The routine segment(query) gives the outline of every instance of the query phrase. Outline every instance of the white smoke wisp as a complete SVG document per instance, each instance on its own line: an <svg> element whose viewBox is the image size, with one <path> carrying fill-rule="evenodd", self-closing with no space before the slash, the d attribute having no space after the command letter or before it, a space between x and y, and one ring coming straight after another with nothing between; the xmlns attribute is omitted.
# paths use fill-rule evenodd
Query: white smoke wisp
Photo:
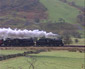
<svg viewBox="0 0 85 69"><path fill-rule="evenodd" d="M22 30L18 29L14 29L14 30L10 28L0 28L0 39L4 39L4 40L8 38L14 39L19 38L17 39L22 39L35 38L35 37L39 38L43 37L48 38L55 38L59 35L58 34L54 34L51 32L47 33L46 31L32 30L28 30L26 29Z"/></svg>
<svg viewBox="0 0 85 69"><path fill-rule="evenodd" d="M50 32L46 34L46 38L49 38L54 39L58 37L59 35L58 34L54 34L51 32Z"/></svg>

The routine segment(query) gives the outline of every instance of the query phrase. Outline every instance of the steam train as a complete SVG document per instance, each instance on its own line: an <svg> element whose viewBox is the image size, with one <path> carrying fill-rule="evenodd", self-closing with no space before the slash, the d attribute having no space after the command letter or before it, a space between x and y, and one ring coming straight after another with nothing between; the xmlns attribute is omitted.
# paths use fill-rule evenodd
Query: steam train
<svg viewBox="0 0 85 69"><path fill-rule="evenodd" d="M12 39L8 38L4 40L2 38L0 41L0 47L28 47L32 46L37 47L50 46L50 47L55 46L55 47L60 46L64 46L64 44L62 40L60 39L54 39L46 38L42 38L37 40L31 39L33 38L27 39Z"/></svg>

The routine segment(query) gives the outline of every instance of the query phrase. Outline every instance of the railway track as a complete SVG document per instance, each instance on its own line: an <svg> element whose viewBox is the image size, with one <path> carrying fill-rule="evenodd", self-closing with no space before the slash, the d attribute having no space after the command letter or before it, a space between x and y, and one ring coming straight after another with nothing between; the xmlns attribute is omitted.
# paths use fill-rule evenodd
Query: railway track
<svg viewBox="0 0 85 69"><path fill-rule="evenodd" d="M85 47L85 46L81 46L75 45L67 45L62 47Z"/></svg>
<svg viewBox="0 0 85 69"><path fill-rule="evenodd" d="M63 46L53 47L45 47L47 46L41 47L32 47L34 46L28 47L0 47L0 50L38 50L42 49L47 50L73 50L71 49L80 50L85 50L85 46L81 46L69 45L65 45L67 46Z"/></svg>
<svg viewBox="0 0 85 69"><path fill-rule="evenodd" d="M3 48L8 47L18 47L19 49L19 47L23 48L26 47L31 48L32 47L36 48L40 47L44 48L42 47L50 47L48 48L55 47L85 47L85 46L79 45L66 45L64 46L0 46L1 47L5 47Z"/></svg>

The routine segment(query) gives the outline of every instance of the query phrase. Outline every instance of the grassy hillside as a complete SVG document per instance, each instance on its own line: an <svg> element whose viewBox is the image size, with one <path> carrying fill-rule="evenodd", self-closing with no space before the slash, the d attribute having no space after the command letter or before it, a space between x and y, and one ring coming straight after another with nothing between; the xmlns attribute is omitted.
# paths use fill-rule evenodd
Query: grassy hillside
<svg viewBox="0 0 85 69"><path fill-rule="evenodd" d="M69 4L64 3L59 0L40 0L48 9L49 16L49 20L56 21L60 20L59 19L59 18L63 18L66 22L71 23L76 23L76 18L79 13L79 10L75 8L68 5Z"/></svg>
<svg viewBox="0 0 85 69"><path fill-rule="evenodd" d="M82 9L83 11L84 8L84 0L40 0L41 4L42 2L48 10L48 20L46 21L51 21L55 23L56 22L54 21L59 22L60 19L62 19L67 23L73 24L74 26L78 28L77 30L83 34L85 33L83 33L84 31L84 25L85 27L84 23L84 19L83 21L84 17ZM71 5L73 1L74 4L75 2L75 5ZM65 1L67 2L64 2Z"/></svg>

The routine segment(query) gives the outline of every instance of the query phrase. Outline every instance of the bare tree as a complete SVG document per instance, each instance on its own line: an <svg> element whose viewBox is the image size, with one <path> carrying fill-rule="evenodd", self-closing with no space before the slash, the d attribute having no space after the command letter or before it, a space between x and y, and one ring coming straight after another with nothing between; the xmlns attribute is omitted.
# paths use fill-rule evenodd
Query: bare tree
<svg viewBox="0 0 85 69"><path fill-rule="evenodd" d="M26 56L31 60L26 59L27 63L27 66L29 63L29 65L28 69L33 69L37 69L38 68L40 64L47 66L49 66L49 64L53 64L53 65L57 63L45 61L40 61L40 63L38 64L35 63L39 60L37 60L37 57L33 56ZM6 68L8 69L17 69L14 67L10 66L8 67ZM19 66L18 69L23 69L22 66ZM36 64L37 67L37 68L35 66ZM55 66L55 68L56 68L56 67Z"/></svg>
<svg viewBox="0 0 85 69"><path fill-rule="evenodd" d="M30 68L35 69L35 64L37 60L35 57L30 57L32 56L28 57L32 60L29 61L28 59L27 61L30 66L29 65L29 69L32 69Z"/></svg>

